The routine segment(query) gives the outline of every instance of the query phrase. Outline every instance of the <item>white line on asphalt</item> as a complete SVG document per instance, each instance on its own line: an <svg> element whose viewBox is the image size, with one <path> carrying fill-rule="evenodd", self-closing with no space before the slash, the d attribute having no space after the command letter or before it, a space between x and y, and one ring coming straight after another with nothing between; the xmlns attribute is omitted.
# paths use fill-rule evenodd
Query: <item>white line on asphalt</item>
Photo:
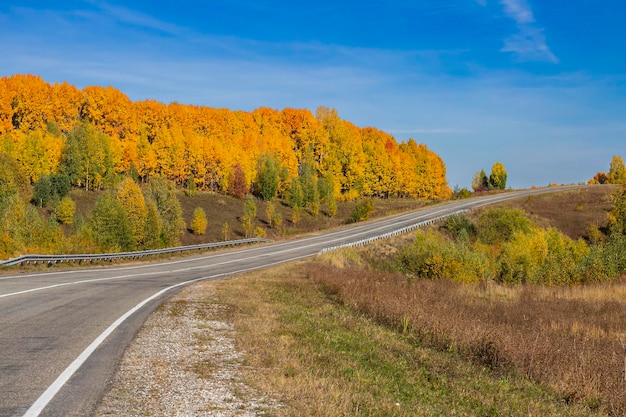
<svg viewBox="0 0 626 417"><path fill-rule="evenodd" d="M211 268L236 262L240 262L259 258L260 257L269 256L266 254L261 254L244 258L207 265L155 272L147 272L136 274L129 274L117 276L75 281L55 284L4 294L0 294L0 299L51 289L68 286L82 284L123 279L136 277L178 273L201 269ZM280 254L322 245L319 242L302 246L294 246L292 241L289 248L273 252L272 255ZM377 227L368 229L366 231L353 234L349 237L355 237L375 231L388 228L388 224ZM323 246L327 246L332 243L344 239L344 237L324 241ZM180 261L174 261L158 265L172 265L186 261L182 260ZM215 255L222 256L231 255L241 251L237 251ZM427 214L431 216L446 210L438 210ZM282 243L273 247L284 246ZM133 269L136 267L130 267L126 269ZM304 242L301 239L298 243ZM127 268L120 268L121 271Z"/></svg>
<svg viewBox="0 0 626 417"><path fill-rule="evenodd" d="M215 279L231 275L248 272L306 258L309 255L276 262L265 265L247 268L228 273L223 273L199 278L187 281L170 286L158 292L144 300L128 311L112 324L103 332L73 361L30 407L23 416L26 417L38 417L45 408L67 382L95 351L110 334L132 315L151 301L176 288L204 280Z"/></svg>

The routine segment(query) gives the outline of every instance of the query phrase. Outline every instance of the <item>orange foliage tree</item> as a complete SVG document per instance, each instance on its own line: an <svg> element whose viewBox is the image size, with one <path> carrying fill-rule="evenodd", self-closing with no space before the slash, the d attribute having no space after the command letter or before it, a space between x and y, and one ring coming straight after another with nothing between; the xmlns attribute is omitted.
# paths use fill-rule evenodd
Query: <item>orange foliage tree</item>
<svg viewBox="0 0 626 417"><path fill-rule="evenodd" d="M372 127L362 128L340 118L335 108L319 107L314 115L310 110L286 108L280 111L264 107L248 112L172 103L167 105L153 100L133 101L114 87L89 86L79 90L67 83L49 84L35 75L15 75L0 78L0 151L16 160L32 183L42 175L62 170L70 171L74 184L96 188L108 187L105 176L132 172L146 182L153 176L164 176L182 186L192 177L197 187L223 193L255 189L260 159L265 155L275 155L281 168L280 193L304 172L331 190L334 198L347 200L363 196L391 197L396 196L429 199L446 199L452 195L447 183L445 165L439 156L412 139L399 144L393 136Z"/></svg>

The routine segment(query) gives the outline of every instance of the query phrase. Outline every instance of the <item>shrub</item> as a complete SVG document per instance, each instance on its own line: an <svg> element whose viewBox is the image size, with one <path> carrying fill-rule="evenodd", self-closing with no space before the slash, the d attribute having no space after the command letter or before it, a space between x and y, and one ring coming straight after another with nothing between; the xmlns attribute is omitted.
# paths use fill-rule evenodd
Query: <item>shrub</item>
<svg viewBox="0 0 626 417"><path fill-rule="evenodd" d="M282 224L283 220L283 218L280 212L276 211L273 214L272 212L271 223L272 227L276 228L280 228Z"/></svg>
<svg viewBox="0 0 626 417"><path fill-rule="evenodd" d="M414 243L402 249L399 258L401 269L420 278L433 279L449 279L459 282L475 282L482 281L493 275L494 263L490 259L489 251L474 248L465 241L455 243L448 240L440 233L431 230L427 231L419 230Z"/></svg>
<svg viewBox="0 0 626 417"><path fill-rule="evenodd" d="M254 236L257 238L265 238L266 236L266 232L264 228L260 226L259 226L254 229Z"/></svg>
<svg viewBox="0 0 626 417"><path fill-rule="evenodd" d="M367 220L371 214L374 210L373 200L369 199L358 201L351 213L349 219L348 218L349 223L354 223Z"/></svg>
<svg viewBox="0 0 626 417"><path fill-rule="evenodd" d="M468 239L473 240L476 236L476 227L469 218L462 214L457 214L446 218L443 227L449 232L451 236L458 240L461 239Z"/></svg>
<svg viewBox="0 0 626 417"><path fill-rule="evenodd" d="M461 188L463 189L455 190L454 194L454 198L457 199L465 199L471 197L471 192L466 188Z"/></svg>
<svg viewBox="0 0 626 417"><path fill-rule="evenodd" d="M204 209L200 207L195 207L191 224L191 229L193 234L200 235L205 234L207 227L208 223L206 213Z"/></svg>
<svg viewBox="0 0 626 417"><path fill-rule="evenodd" d="M532 222L528 219L523 211L518 209L491 208L482 212L479 216L477 228L478 238L483 242L489 244L496 244L510 241L517 232L526 233L530 233L532 226Z"/></svg>
<svg viewBox="0 0 626 417"><path fill-rule="evenodd" d="M499 270L498 276L500 281L506 283L527 283L536 281L538 274L548 254L548 245L544 235L541 231L535 231L535 233L528 233L516 232L510 240L504 243L502 252L498 260Z"/></svg>
<svg viewBox="0 0 626 417"><path fill-rule="evenodd" d="M257 167L256 192L259 197L266 201L272 200L277 194L280 180L279 176L280 166L278 158L270 153L268 153L261 156L258 161Z"/></svg>

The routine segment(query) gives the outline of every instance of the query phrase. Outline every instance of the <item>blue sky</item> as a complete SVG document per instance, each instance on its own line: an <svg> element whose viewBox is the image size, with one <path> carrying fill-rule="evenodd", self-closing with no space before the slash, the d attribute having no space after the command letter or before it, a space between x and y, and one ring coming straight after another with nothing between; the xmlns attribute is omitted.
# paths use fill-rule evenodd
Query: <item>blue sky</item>
<svg viewBox="0 0 626 417"><path fill-rule="evenodd" d="M288 107L315 109L321 105L336 108L340 116L360 126L374 126L394 135L399 142L413 137L440 155L446 164L450 186L469 187L474 173L484 168L488 174L494 162L502 162L509 173L508 185L515 188L586 181L599 171L607 171L612 155L626 156L626 3L622 0L509 0L335 1L296 2L250 0L164 1L8 1L0 3L0 75L24 73L40 74L48 83L66 81L81 88L87 85L113 85L134 100L148 99L248 110L263 106L279 109Z"/></svg>

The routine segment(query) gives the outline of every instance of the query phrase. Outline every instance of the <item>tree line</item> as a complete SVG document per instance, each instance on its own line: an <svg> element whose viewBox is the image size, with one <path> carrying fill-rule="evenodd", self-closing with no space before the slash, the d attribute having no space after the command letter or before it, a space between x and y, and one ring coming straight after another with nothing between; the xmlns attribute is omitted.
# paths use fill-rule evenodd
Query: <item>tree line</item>
<svg viewBox="0 0 626 417"><path fill-rule="evenodd" d="M234 194L252 192L268 197L259 171L270 157L280 175L275 195L282 194L306 173L332 182L331 191L337 199L351 199L363 196L387 197L396 196L426 199L447 199L452 193L447 183L445 165L439 156L412 139L400 144L391 135L372 127L361 128L339 117L335 109L320 106L314 114L310 110L286 108L281 111L262 107L250 112L175 103L165 104L153 100L133 101L114 87L87 86L81 90L67 83L50 84L33 75L14 75L0 78L0 152L14 160L30 182L34 183L43 175L63 173L69 176L72 186L93 189L111 188L120 175L128 175L146 183L154 176L162 176L183 187L193 181L194 188Z"/></svg>

